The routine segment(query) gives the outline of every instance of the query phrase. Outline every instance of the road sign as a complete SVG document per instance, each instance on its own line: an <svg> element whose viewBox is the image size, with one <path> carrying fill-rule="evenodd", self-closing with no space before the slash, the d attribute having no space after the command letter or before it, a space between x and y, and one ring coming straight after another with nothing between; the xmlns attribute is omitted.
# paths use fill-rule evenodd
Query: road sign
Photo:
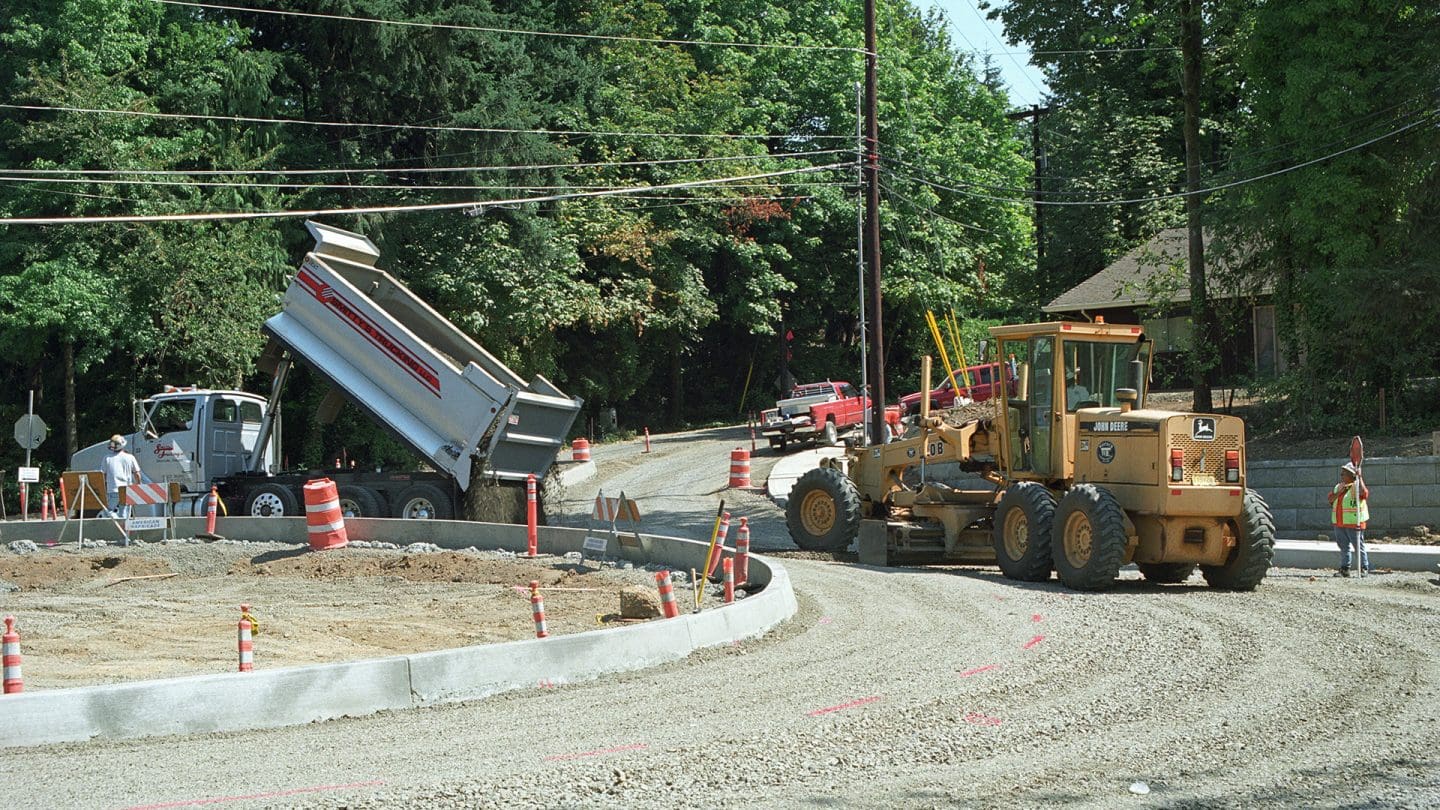
<svg viewBox="0 0 1440 810"><path fill-rule="evenodd" d="M36 467L25 467L23 466L18 468L17 482L21 483L39 483L40 468Z"/></svg>
<svg viewBox="0 0 1440 810"><path fill-rule="evenodd" d="M134 517L126 519L126 528L128 531L161 530L165 528L166 524L166 518L159 516L154 517Z"/></svg>
<svg viewBox="0 0 1440 810"><path fill-rule="evenodd" d="M31 450L37 449L48 436L48 427L38 415L32 414L27 414L20 417L15 424L14 437L22 449Z"/></svg>

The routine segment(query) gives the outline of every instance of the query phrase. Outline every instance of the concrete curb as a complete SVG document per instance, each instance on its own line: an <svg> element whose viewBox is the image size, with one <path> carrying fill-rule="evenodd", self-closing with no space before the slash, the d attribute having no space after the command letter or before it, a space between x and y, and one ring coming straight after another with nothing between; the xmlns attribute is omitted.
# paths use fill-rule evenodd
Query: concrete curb
<svg viewBox="0 0 1440 810"><path fill-rule="evenodd" d="M734 604L676 618L577 634L335 664L186 677L134 683L30 692L0 697L0 748L89 740L271 728L484 697L506 691L587 680L680 659L701 648L760 636L794 615L798 608L787 571L775 561L752 555L750 578L764 589ZM433 543L445 548L515 549L524 547L526 527L462 522L356 519L346 522L350 539ZM696 540L642 534L642 548L610 549L611 554L641 564L657 561L681 570L702 566L708 545ZM233 540L305 542L304 518L223 518L216 529ZM580 550L586 531L542 526L538 536L540 552L558 555ZM203 519L181 519L181 532L203 530ZM37 539L18 537L7 528L6 539ZM39 522L21 525L43 529Z"/></svg>
<svg viewBox="0 0 1440 810"><path fill-rule="evenodd" d="M1435 572L1440 564L1440 546L1371 543L1367 539L1366 548L1372 567L1389 569L1398 571ZM1291 540L1277 540L1273 565L1279 567L1325 569L1337 569L1339 564L1339 547L1335 542Z"/></svg>
<svg viewBox="0 0 1440 810"><path fill-rule="evenodd" d="M823 447L807 450L785 456L774 465L766 481L767 493L777 505L783 506L787 503L789 494L796 480L809 470L819 467L821 459L827 457L841 457L846 449L842 447Z"/></svg>

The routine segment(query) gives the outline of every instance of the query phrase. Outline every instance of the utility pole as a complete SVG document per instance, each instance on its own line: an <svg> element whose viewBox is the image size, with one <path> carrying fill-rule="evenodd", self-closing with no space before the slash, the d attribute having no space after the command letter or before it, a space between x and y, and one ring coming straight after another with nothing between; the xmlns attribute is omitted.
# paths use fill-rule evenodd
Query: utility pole
<svg viewBox="0 0 1440 810"><path fill-rule="evenodd" d="M1202 0L1181 0L1182 91L1184 112L1183 132L1185 149L1187 195L1185 199L1188 233L1189 284L1194 327L1190 355L1193 390L1193 410L1206 414L1213 409L1208 373L1211 364L1209 359L1216 346L1214 317L1208 298L1205 269L1202 217L1203 196L1197 193L1201 187L1199 144L1199 102L1202 67Z"/></svg>
<svg viewBox="0 0 1440 810"><path fill-rule="evenodd" d="M1040 136L1040 117L1051 113L1051 108L1032 105L1029 110L1009 113L1007 117L1011 120L1031 119L1031 134L1034 170L1032 198L1034 210L1034 222L1036 246L1036 268L1041 290L1048 288L1048 279L1044 277L1043 263L1045 255L1045 243L1043 221L1043 185L1042 178L1048 162L1043 151Z"/></svg>
<svg viewBox="0 0 1440 810"><path fill-rule="evenodd" d="M864 96L862 84L856 81L855 88L857 117L856 121L857 139L857 159L856 164L858 189L857 204L857 274L859 313L859 331L861 362L861 392L869 392L869 362L867 354L867 336L865 266L865 185L864 111ZM868 444L869 430L868 424L861 431L862 445Z"/></svg>
<svg viewBox="0 0 1440 810"><path fill-rule="evenodd" d="M870 271L870 379L872 383L870 442L877 445L884 442L886 391L885 385L879 213L877 88L876 70L877 66L876 0L865 0L865 113L866 135L865 169L866 193L865 228L865 259Z"/></svg>

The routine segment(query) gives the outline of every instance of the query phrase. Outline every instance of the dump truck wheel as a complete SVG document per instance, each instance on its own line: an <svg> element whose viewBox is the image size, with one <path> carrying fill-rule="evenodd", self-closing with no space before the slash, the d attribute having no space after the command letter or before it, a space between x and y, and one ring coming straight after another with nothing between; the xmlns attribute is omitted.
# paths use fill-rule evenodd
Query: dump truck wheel
<svg viewBox="0 0 1440 810"><path fill-rule="evenodd" d="M1260 495L1252 490L1246 489L1241 512L1239 517L1237 542L1224 566L1201 566L1203 576L1212 587L1241 591L1253 590L1264 579L1273 559L1275 536L1273 518L1268 506Z"/></svg>
<svg viewBox="0 0 1440 810"><path fill-rule="evenodd" d="M785 438L774 438L770 439L770 447L778 452L784 452L788 443Z"/></svg>
<svg viewBox="0 0 1440 810"><path fill-rule="evenodd" d="M1161 584L1175 584L1185 582L1193 573L1196 567L1195 563L1137 563L1138 568L1148 581Z"/></svg>
<svg viewBox="0 0 1440 810"><path fill-rule="evenodd" d="M823 428L823 444L826 446L834 446L838 444L838 432L834 421L827 420Z"/></svg>
<svg viewBox="0 0 1440 810"><path fill-rule="evenodd" d="M836 551L846 549L857 536L861 517L861 499L852 481L837 469L822 467L808 471L798 479L791 492L786 507L786 522L792 539L801 549L815 551Z"/></svg>
<svg viewBox="0 0 1440 810"><path fill-rule="evenodd" d="M1024 581L1044 581L1049 579L1052 564L1050 547L1055 506L1054 495L1040 483L1020 482L1006 489L999 502L994 520L993 541L999 566L1007 578Z"/></svg>
<svg viewBox="0 0 1440 810"><path fill-rule="evenodd" d="M346 485L338 488L338 493L341 511L345 518L377 518L385 516L381 508L379 496L372 490L367 487Z"/></svg>
<svg viewBox="0 0 1440 810"><path fill-rule="evenodd" d="M255 517L277 517L294 516L303 514L299 507L296 497L288 488L278 484L263 484L250 491L247 497L244 509L245 514Z"/></svg>
<svg viewBox="0 0 1440 810"><path fill-rule="evenodd" d="M453 519L454 511L450 497L440 489L430 484L422 483L413 485L402 491L397 499L396 517L406 519L435 519L448 520Z"/></svg>
<svg viewBox="0 0 1440 810"><path fill-rule="evenodd" d="M1124 560L1127 541L1123 511L1111 491L1092 484L1078 484L1061 499L1055 514L1055 535L1052 545L1055 568L1061 579L1067 586L1077 590L1101 590L1113 586Z"/></svg>

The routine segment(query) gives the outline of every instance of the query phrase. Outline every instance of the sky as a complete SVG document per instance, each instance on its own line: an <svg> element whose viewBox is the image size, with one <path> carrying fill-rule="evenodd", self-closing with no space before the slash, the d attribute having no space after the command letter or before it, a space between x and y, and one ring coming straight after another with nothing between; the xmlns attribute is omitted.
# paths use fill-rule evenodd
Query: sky
<svg viewBox="0 0 1440 810"><path fill-rule="evenodd" d="M1042 73L1028 62L1028 45L1010 46L1005 40L1003 27L999 21L984 19L985 12L978 10L974 0L915 0L920 8L937 8L945 12L957 47L967 50L990 51L993 55L993 64L999 68L1013 105L1017 107L1026 107L1040 102L1042 94L1046 87Z"/></svg>

